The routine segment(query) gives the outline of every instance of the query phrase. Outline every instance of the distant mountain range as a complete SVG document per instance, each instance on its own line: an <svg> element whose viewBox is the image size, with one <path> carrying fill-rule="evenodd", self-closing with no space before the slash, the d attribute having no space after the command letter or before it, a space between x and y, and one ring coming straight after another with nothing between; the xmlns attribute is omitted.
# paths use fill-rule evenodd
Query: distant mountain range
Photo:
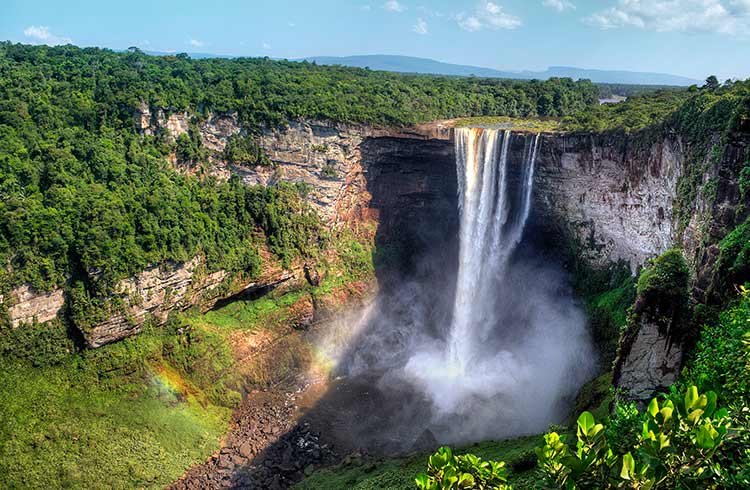
<svg viewBox="0 0 750 490"><path fill-rule="evenodd" d="M358 55L343 57L318 56L292 60L314 62L324 65L338 65L404 73L418 73L457 76L470 76L528 80L532 79L545 80L552 77L569 77L575 79L588 79L595 83L647 85L684 86L696 84L701 85L702 81L670 74L616 70L601 70L556 66L550 67L544 71L503 71L490 68L446 63L427 58L393 55ZM195 59L216 58L233 58L233 56L204 53L188 53L190 57ZM147 54L159 56L174 54L154 51L146 51Z"/></svg>
<svg viewBox="0 0 750 490"><path fill-rule="evenodd" d="M489 68L447 63L426 58L392 55L361 55L357 56L338 57L316 56L302 59L310 62L314 61L319 64L348 66L396 72L437 74L442 75L487 77L518 79L537 79L542 80L554 77L569 77L575 79L588 79L595 83L686 86L703 83L701 81L681 76L661 73L637 72L617 70L598 70L555 66L543 71L502 71Z"/></svg>

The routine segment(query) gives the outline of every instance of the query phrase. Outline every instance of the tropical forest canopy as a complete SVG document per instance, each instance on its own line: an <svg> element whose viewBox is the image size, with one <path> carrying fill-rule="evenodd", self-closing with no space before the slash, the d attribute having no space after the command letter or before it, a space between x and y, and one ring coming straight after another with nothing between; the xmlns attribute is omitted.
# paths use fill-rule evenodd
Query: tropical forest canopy
<svg viewBox="0 0 750 490"><path fill-rule="evenodd" d="M566 129L638 129L671 119L685 125L700 123L712 128L728 122L747 97L748 83L685 92L670 90L638 95L617 106L597 106L598 89L592 82L557 78L542 82L400 74L264 59L191 59L186 55L151 57L135 49L124 53L95 48L31 46L0 42L0 260L6 265L0 272L0 291L25 282L40 290L50 289L93 271L112 282L162 260L185 260L202 251L211 269L252 270L257 267L257 254L247 244L262 235L273 252L286 261L316 245L315 216L304 210L297 187L248 188L230 180L227 184L177 173L167 159L174 154L179 161L199 162L208 156L193 123L210 114L234 110L250 133L264 127L284 125L290 118L311 118L382 125L404 125L451 117L493 115L563 118ZM168 111L188 110L194 115L190 132L174 141L164 131L145 137L137 131L136 116L143 105ZM230 147L225 159L252 155L258 163L269 163L256 146L238 144ZM720 112L708 120L699 116L715 108Z"/></svg>

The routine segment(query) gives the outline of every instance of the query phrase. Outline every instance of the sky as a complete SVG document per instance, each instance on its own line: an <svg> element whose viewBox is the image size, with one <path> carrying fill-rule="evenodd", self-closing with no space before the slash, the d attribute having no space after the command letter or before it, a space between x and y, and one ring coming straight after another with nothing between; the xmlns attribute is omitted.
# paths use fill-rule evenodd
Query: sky
<svg viewBox="0 0 750 490"><path fill-rule="evenodd" d="M366 54L394 54L432 58L447 62L510 70L543 70L550 66L661 72L701 79L713 73L720 78L750 78L750 0L431 0L134 0L113 2L101 0L0 0L0 39L33 44L66 44L124 49L134 45L147 51L202 53L241 56L264 56L293 59L311 56L342 56Z"/></svg>

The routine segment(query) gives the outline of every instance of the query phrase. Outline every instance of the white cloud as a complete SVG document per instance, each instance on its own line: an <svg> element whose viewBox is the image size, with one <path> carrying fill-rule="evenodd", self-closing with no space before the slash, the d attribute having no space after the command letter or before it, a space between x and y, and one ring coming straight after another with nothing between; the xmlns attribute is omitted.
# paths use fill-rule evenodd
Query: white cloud
<svg viewBox="0 0 750 490"><path fill-rule="evenodd" d="M190 39L188 43L193 47L198 47L198 48L206 46L204 45L206 44L202 41L194 39Z"/></svg>
<svg viewBox="0 0 750 490"><path fill-rule="evenodd" d="M369 11L371 10L371 6L366 4L367 5L363 5L359 8L364 11Z"/></svg>
<svg viewBox="0 0 750 490"><path fill-rule="evenodd" d="M396 0L388 0L383 4L383 8L388 11L395 12L402 12L406 10L406 7L405 7L400 3Z"/></svg>
<svg viewBox="0 0 750 490"><path fill-rule="evenodd" d="M728 7L729 12L736 15L750 15L750 0L730 0Z"/></svg>
<svg viewBox="0 0 750 490"><path fill-rule="evenodd" d="M560 12L567 10L575 10L576 6L568 0L544 0L543 3L544 6L549 7Z"/></svg>
<svg viewBox="0 0 750 490"><path fill-rule="evenodd" d="M633 27L660 32L712 32L731 35L745 35L750 29L750 0L618 0L617 5L583 18L585 23L603 29L612 29L626 27Z"/></svg>
<svg viewBox="0 0 750 490"><path fill-rule="evenodd" d="M457 20L459 27L467 31L472 32L478 31L482 28L482 24L479 19L473 16L466 16L462 13L458 15Z"/></svg>
<svg viewBox="0 0 750 490"><path fill-rule="evenodd" d="M456 16L456 20L460 28L470 32L478 31L485 28L494 29L515 29L522 25L520 18L505 12L501 6L491 1L483 0L480 5L470 14L460 13Z"/></svg>
<svg viewBox="0 0 750 490"><path fill-rule="evenodd" d="M73 43L71 39L67 37L57 35L51 32L47 26L33 26L33 25L26 28L23 32L26 37L38 43L50 45L55 45L68 44Z"/></svg>
<svg viewBox="0 0 750 490"><path fill-rule="evenodd" d="M265 42L262 43L262 48L265 50L270 50L272 47L269 43Z"/></svg>
<svg viewBox="0 0 750 490"><path fill-rule="evenodd" d="M296 27L296 23L292 22L289 22L288 25L291 29L292 28Z"/></svg>
<svg viewBox="0 0 750 490"><path fill-rule="evenodd" d="M418 33L416 34L424 35L428 34L428 26L425 20L421 18L418 18L416 24L412 27L413 32Z"/></svg>

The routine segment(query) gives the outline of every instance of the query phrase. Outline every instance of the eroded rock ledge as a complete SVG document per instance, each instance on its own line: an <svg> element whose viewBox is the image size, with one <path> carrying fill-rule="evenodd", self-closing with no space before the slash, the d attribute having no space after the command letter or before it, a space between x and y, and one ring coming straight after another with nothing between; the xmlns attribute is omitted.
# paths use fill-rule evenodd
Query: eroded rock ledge
<svg viewBox="0 0 750 490"><path fill-rule="evenodd" d="M263 288L268 288L293 279L303 279L303 274L300 268L288 270L277 267L266 267L261 277L251 280L244 279L239 275L233 276L223 269L209 274L205 270L203 258L199 256L186 263L175 263L169 262L151 267L137 275L120 281L114 289L114 294L109 300L110 304L118 303L109 317L89 327L80 328L88 346L94 348L139 333L149 318L158 325L166 323L170 313L174 311L182 311L196 306L204 310L210 309L221 299L241 293L247 293Z"/></svg>
<svg viewBox="0 0 750 490"><path fill-rule="evenodd" d="M257 141L275 164L267 167L247 167L230 164L222 159L222 152L232 134L246 134L235 113L211 115L197 123L203 144L212 152L207 171L223 180L235 174L248 184L269 185L280 181L305 182L310 188L308 199L329 227L356 226L366 221L378 222L377 247L386 246L398 239L422 246L447 246L457 230L455 161L450 121L409 129L386 129L309 120L291 121L286 128L264 130ZM685 144L676 134L657 137L590 134L545 134L542 138L535 181L531 226L554 238L571 236L578 245L578 253L595 266L624 261L634 270L671 246L682 246L698 277L712 255L710 247L739 219L729 212L740 194L730 177L719 181L720 194L712 207L700 191L685 233L678 233L674 205L678 180L688 164ZM170 311L213 302L249 288L263 287L290 276L303 277L300 271L268 271L263 280L245 281L228 278L225 271L205 272L198 258L183 264L155 264L145 271L120 283L115 290L123 307L104 321L83 330L89 346L96 347L138 332L148 317L163 323ZM53 320L64 309L64 291L36 292L24 285L0 300L6 306L12 326ZM144 135L164 129L173 139L189 130L191 115L144 107L136 116L136 125ZM733 162L707 162L704 183L713 178L722 178L721 168ZM731 142L724 153L731 161L745 158L747 148ZM511 152L523 152L523 138L515 138Z"/></svg>

